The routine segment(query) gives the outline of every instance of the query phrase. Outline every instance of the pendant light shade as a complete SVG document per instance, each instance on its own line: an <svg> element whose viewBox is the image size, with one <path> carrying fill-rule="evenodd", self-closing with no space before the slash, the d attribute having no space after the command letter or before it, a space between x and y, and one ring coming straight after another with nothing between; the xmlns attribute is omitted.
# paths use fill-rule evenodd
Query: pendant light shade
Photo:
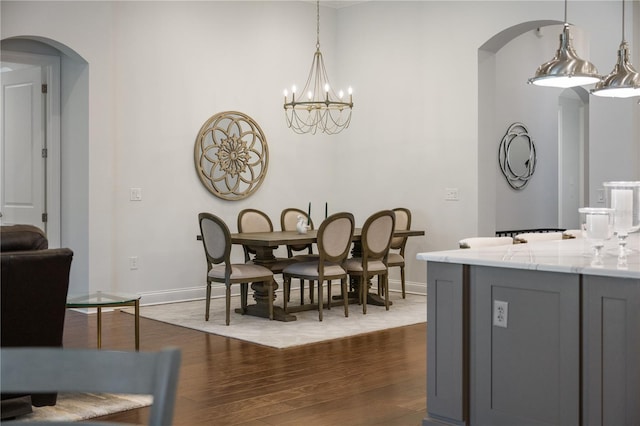
<svg viewBox="0 0 640 426"><path fill-rule="evenodd" d="M619 97L623 98L635 96L640 96L640 75L633 67L629 60L629 48L627 43L623 41L618 51L618 60L612 72L599 82L591 92L593 95L605 97Z"/></svg>
<svg viewBox="0 0 640 426"><path fill-rule="evenodd" d="M616 97L625 98L635 96L640 96L640 75L634 68L630 61L629 47L624 36L624 0L622 1L622 41L619 47L617 62L612 72L601 80L591 92L593 95L605 97Z"/></svg>
<svg viewBox="0 0 640 426"><path fill-rule="evenodd" d="M565 88L579 86L597 83L601 78L596 67L588 61L581 59L574 50L570 33L570 25L565 21L564 27L560 37L560 45L553 59L541 65L537 70L533 78L529 79L528 83L543 86L556 87Z"/></svg>

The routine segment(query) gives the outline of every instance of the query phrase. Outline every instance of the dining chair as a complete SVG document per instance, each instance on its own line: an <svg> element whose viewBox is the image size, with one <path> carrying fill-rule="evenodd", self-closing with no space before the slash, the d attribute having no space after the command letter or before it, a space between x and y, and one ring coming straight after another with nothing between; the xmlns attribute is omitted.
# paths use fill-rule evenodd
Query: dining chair
<svg viewBox="0 0 640 426"><path fill-rule="evenodd" d="M361 257L353 257L346 260L344 264L349 276L358 278L359 284L359 299L363 306L363 314L366 314L369 285L369 279L374 276L378 276L378 284L384 294L386 310L389 310L388 271L388 255L395 225L395 213L391 210L384 210L373 214L367 218L362 228L361 239L362 252Z"/></svg>
<svg viewBox="0 0 640 426"><path fill-rule="evenodd" d="M269 318L273 320L273 272L262 266L250 263L240 264L231 264L230 255L232 246L230 232L224 221L218 217L210 213L203 212L198 215L201 232L207 263L207 279L205 321L209 320L211 293L211 286L213 282L224 283L226 288L226 325L230 324L230 310L231 284L241 283L241 305L243 314L247 308L248 282L254 282L269 281L268 292Z"/></svg>
<svg viewBox="0 0 640 426"><path fill-rule="evenodd" d="M313 252L313 244L300 244L296 245L287 245L287 251L288 257L297 261L310 261L318 259L318 254ZM308 214L301 209L293 208L286 208L282 210L280 218L281 228L284 231L296 231L297 227L298 217L301 216L307 218ZM309 281L309 299L312 304L314 301L314 281ZM300 278L300 289L301 305L304 305L304 279ZM314 229L314 225L312 219L308 218L310 229ZM299 252L305 252L307 253L295 254Z"/></svg>
<svg viewBox="0 0 640 426"><path fill-rule="evenodd" d="M537 241L559 240L563 239L563 232L558 231L556 232L535 232L523 233L515 235L514 241L518 243L525 243Z"/></svg>
<svg viewBox="0 0 640 426"><path fill-rule="evenodd" d="M400 267L402 299L406 298L405 287L405 249L408 237L393 237L391 241L387 264L388 268L395 267ZM411 211L406 208L396 208L392 210L395 214L395 230L409 230L411 226Z"/></svg>
<svg viewBox="0 0 640 426"><path fill-rule="evenodd" d="M20 393L79 392L124 394L148 394L154 396L149 412L148 425L163 426L172 424L180 365L181 351L176 348L167 348L156 352L110 351L91 349L76 349L45 347L5 347L0 350L0 383L3 393ZM82 422L62 422L52 421L25 422L25 424L56 425L96 425L108 423Z"/></svg>
<svg viewBox="0 0 640 426"><path fill-rule="evenodd" d="M564 231L563 232L563 236L562 234L563 239L568 239L583 238L583 231L580 229L568 229Z"/></svg>
<svg viewBox="0 0 640 426"><path fill-rule="evenodd" d="M238 232L242 233L263 232L274 232L272 221L267 214L257 209L245 209L239 212L237 219L237 224ZM286 266L295 261L294 259L276 257L266 266L275 274L280 274ZM245 257L245 262L251 262L256 254L256 248L247 245L243 245Z"/></svg>
<svg viewBox="0 0 640 426"><path fill-rule="evenodd" d="M284 269L283 274L285 283L284 288L286 293L290 288L290 280L295 277L317 282L317 298L319 321L323 321L323 285L327 280L328 296L327 308L331 309L331 280L340 280L345 317L348 317L348 293L347 280L348 276L343 264L349 253L354 232L354 216L350 213L342 212L331 215L321 223L317 235L318 259L312 261L292 263ZM288 294L283 297L284 310L287 310Z"/></svg>
<svg viewBox="0 0 640 426"><path fill-rule="evenodd" d="M514 244L514 240L512 237L508 237L470 237L459 240L458 244L460 249L466 249L482 247L493 246L509 245Z"/></svg>

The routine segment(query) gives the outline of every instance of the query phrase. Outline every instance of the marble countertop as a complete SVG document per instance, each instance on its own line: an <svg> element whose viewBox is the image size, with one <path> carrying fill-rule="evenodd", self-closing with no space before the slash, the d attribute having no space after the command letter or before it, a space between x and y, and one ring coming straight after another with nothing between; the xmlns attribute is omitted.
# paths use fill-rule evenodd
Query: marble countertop
<svg viewBox="0 0 640 426"><path fill-rule="evenodd" d="M627 267L619 266L617 254L617 240L615 236L606 242L603 250L602 265L592 265L591 247L588 240L582 238L563 240L541 241L519 244L471 249L463 249L418 253L416 257L419 260L473 265L570 273L640 279L640 233L633 233L627 239L627 247L633 251L627 256Z"/></svg>

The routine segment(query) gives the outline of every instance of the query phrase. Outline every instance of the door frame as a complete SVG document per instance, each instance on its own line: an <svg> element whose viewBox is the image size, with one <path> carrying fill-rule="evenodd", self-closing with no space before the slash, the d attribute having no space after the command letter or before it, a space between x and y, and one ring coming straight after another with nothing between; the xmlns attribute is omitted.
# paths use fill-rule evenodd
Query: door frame
<svg viewBox="0 0 640 426"><path fill-rule="evenodd" d="M57 56L2 50L0 58L2 62L12 62L41 67L43 84L47 84L47 94L45 102L44 120L46 124L45 133L47 148L46 187L46 207L48 218L46 231L49 247L53 248L60 247L61 239L61 145L60 118L61 114L60 101L60 57Z"/></svg>

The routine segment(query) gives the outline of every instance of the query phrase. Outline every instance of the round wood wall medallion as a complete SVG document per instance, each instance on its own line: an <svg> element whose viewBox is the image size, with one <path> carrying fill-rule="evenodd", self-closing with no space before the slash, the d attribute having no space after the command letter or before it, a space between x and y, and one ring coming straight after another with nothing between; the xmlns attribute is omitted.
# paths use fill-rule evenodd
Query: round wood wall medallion
<svg viewBox="0 0 640 426"><path fill-rule="evenodd" d="M265 178L268 166L268 147L265 135L257 123L249 116L239 112L227 111L216 114L207 120L201 128L198 134L195 145L195 164L198 175L202 183L213 195L226 200L239 200L247 197L257 190Z"/></svg>

